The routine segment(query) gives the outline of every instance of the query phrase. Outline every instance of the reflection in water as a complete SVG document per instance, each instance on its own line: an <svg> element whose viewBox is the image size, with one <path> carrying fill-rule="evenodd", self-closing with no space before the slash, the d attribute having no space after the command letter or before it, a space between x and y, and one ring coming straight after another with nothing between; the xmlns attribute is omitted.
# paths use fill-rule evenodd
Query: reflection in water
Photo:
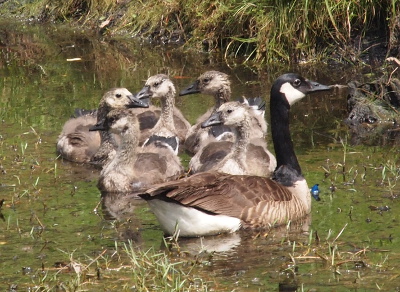
<svg viewBox="0 0 400 292"><path fill-rule="evenodd" d="M400 105L400 80L392 77L390 78L384 76L379 79L369 82L362 83L354 81L348 84L347 108L349 112L348 116L344 121L350 127L351 141L352 145L360 145L364 144L372 146L377 145L385 146L388 145L398 145L400 142L400 133L398 113L398 109Z"/></svg>
<svg viewBox="0 0 400 292"><path fill-rule="evenodd" d="M188 253L204 264L203 273L217 276L235 284L238 289L249 287L243 283L252 283L250 291L255 291L251 289L266 289L265 286L268 283L267 287L273 287L282 291L293 291L298 286L295 265L292 260L288 255L284 242L303 242L309 237L309 229L311 221L311 215L300 221L268 230L253 231L251 230L244 230L231 234L223 234L215 236L196 238L180 238L178 242L180 253ZM258 277L254 277L253 270L260 270Z"/></svg>
<svg viewBox="0 0 400 292"><path fill-rule="evenodd" d="M350 141L351 145L360 145L379 146L383 146L400 145L400 128L397 123L389 122L385 123L380 123L375 125L367 123L357 124L348 124L349 128L350 137Z"/></svg>
<svg viewBox="0 0 400 292"><path fill-rule="evenodd" d="M117 220L114 225L118 233L119 239L125 241L130 240L136 244L140 244L142 242L142 238L141 233L143 228L140 220L135 214L135 209L142 206L146 204L144 201L139 198L134 194L126 193L101 193L101 200L102 212L104 219L111 221L113 220Z"/></svg>
<svg viewBox="0 0 400 292"><path fill-rule="evenodd" d="M126 193L112 193L102 192L101 198L102 208L103 213L106 220L124 220L133 216L134 216L134 210L139 206L146 205L146 202L139 198L136 194Z"/></svg>
<svg viewBox="0 0 400 292"><path fill-rule="evenodd" d="M236 248L241 244L241 237L240 233L233 233L229 234L222 234L215 236L204 237L196 238L179 238L179 245L182 250L189 253L193 255L197 255L201 253L224 253L226 254L230 252L234 253Z"/></svg>

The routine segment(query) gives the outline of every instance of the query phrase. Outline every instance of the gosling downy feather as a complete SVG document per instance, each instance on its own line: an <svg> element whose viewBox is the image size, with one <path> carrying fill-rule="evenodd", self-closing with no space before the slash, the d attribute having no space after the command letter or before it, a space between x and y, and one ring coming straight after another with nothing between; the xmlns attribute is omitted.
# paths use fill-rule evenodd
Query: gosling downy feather
<svg viewBox="0 0 400 292"><path fill-rule="evenodd" d="M271 124L272 136L276 154L277 164L273 179L258 176L232 175L213 172L199 173L184 179L155 186L138 195L148 201L150 207L155 214L165 234L173 234L177 226L180 236L187 237L192 237L234 232L241 228L265 228L300 219L311 212L311 198L307 184L302 174L301 169L294 151L289 128L289 117L290 105L304 97L308 93L319 91L329 90L329 87L305 79L297 74L289 73L281 76L275 81L271 89Z"/></svg>
<svg viewBox="0 0 400 292"><path fill-rule="evenodd" d="M231 90L229 77L227 74L217 71L207 71L199 76L195 82L180 92L180 96L191 94L200 93L213 96L215 100L214 107L210 108L206 113L199 117L195 125L191 127L187 134L185 144L185 149L192 155L196 153L205 145L216 140L224 140L233 141L235 140L233 131L228 127L221 125L215 125L208 129L201 128L201 123L205 121L221 104L228 102L231 98ZM256 138L264 138L267 129L267 125L264 116L264 111L257 111L252 119L252 123L254 127L253 131L251 133L251 139ZM243 100L243 102L248 102L247 100Z"/></svg>
<svg viewBox="0 0 400 292"><path fill-rule="evenodd" d="M276 167L276 158L268 151L265 139L254 139L250 142L250 135L252 128L253 108L244 103L234 102L228 102L221 105L206 121L201 124L203 128L221 124L229 126L235 130L235 142L225 141L210 142L192 157L189 166L192 173L208 171L215 171L235 175L255 175L268 177L272 174Z"/></svg>
<svg viewBox="0 0 400 292"><path fill-rule="evenodd" d="M100 102L99 108L97 114L97 123L102 123L110 111L115 109L134 108L149 108L148 101L147 99L141 100L124 88L120 88L109 91L105 94ZM108 162L112 160L116 152L117 146L118 148L119 136L111 133L107 131L101 131L100 134L101 139L101 143L99 149L96 154L91 157L90 161L91 163L101 167L108 163Z"/></svg>
<svg viewBox="0 0 400 292"><path fill-rule="evenodd" d="M111 111L106 117L103 123L96 126L95 130L105 130L120 135L121 141L114 157L101 171L98 183L98 188L103 192L131 192L145 187L149 187L154 184L176 179L183 173L183 168L178 157L167 147L159 147L155 141L145 147L139 147L139 138L140 134L139 123L136 116L131 114L129 110L120 109Z"/></svg>
<svg viewBox="0 0 400 292"><path fill-rule="evenodd" d="M67 121L64 125L61 133L58 138L56 148L58 154L65 159L75 162L82 163L102 161L101 157L107 156L113 147L110 147L112 138L109 134L105 133L92 132L88 130L96 124L98 120L104 119L107 113L113 108L144 107L147 105L137 99L125 88L113 88L105 93L99 103L99 107L97 111L75 110L75 116Z"/></svg>
<svg viewBox="0 0 400 292"><path fill-rule="evenodd" d="M160 99L161 103L161 111L160 109L159 119L153 118L158 115L153 107L151 109L138 114L139 119L146 117L147 123L141 123L141 140L145 143L150 136L155 135L166 137L172 137L176 136L179 140L179 144L183 145L187 132L190 127L190 123L185 119L183 115L175 106L175 97L176 91L174 85L167 75L162 74L158 74L148 78L144 87L138 92L136 96L141 99L151 98L152 99ZM151 127L151 121L157 121L153 127Z"/></svg>

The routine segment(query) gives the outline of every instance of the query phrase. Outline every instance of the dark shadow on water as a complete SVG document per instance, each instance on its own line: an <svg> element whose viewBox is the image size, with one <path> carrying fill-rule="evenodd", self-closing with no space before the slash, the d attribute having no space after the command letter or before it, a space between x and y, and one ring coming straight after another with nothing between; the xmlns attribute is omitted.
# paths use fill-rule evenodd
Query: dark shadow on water
<svg viewBox="0 0 400 292"><path fill-rule="evenodd" d="M363 82L353 81L348 84L347 105L348 115L345 121L350 130L351 140L352 145L386 146L395 145L399 145L400 141L399 115L400 97L400 80L392 76L383 76L370 82Z"/></svg>

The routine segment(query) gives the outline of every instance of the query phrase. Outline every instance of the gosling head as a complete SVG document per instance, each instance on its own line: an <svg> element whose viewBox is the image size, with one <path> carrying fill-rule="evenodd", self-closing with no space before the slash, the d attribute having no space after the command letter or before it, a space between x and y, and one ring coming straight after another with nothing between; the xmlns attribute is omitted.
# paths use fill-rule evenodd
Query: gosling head
<svg viewBox="0 0 400 292"><path fill-rule="evenodd" d="M117 134L125 133L128 128L134 127L138 127L138 121L137 117L128 111L130 110L118 109L110 111L107 115L106 118L96 124L89 129L91 131L107 131L112 133Z"/></svg>
<svg viewBox="0 0 400 292"><path fill-rule="evenodd" d="M209 127L209 126L222 124L224 125L231 126L240 125L246 118L250 109L247 105L236 102L228 102L221 105L206 121L201 124L202 128Z"/></svg>
<svg viewBox="0 0 400 292"><path fill-rule="evenodd" d="M149 77L141 91L139 91L136 95L136 97L140 99L151 98L162 98L170 94L174 96L176 92L174 85L167 75L163 74L158 74L153 76Z"/></svg>
<svg viewBox="0 0 400 292"><path fill-rule="evenodd" d="M207 71L198 77L196 81L185 89L181 91L179 95L183 96L184 95L199 93L215 96L218 95L222 103L227 102L230 98L230 81L228 75L224 73L217 71ZM219 94L223 92L225 94Z"/></svg>
<svg viewBox="0 0 400 292"><path fill-rule="evenodd" d="M143 107L145 108L149 107L148 103L149 102L145 100L141 100L136 96L135 96L129 91L125 88L113 88L105 93L103 96L102 101L105 105L106 104L109 109L129 108L136 107Z"/></svg>

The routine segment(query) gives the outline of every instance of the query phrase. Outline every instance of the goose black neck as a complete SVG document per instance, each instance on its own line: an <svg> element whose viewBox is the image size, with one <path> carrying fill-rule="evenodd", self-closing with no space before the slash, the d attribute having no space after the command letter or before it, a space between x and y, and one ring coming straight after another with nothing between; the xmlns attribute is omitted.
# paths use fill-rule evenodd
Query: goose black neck
<svg viewBox="0 0 400 292"><path fill-rule="evenodd" d="M280 84L274 84L271 90L270 108L271 124L271 129L273 142L277 161L277 170L282 166L288 166L294 170L298 171L298 175L302 175L301 168L298 162L297 157L294 151L293 143L291 137L289 125L289 118L290 106L284 94L280 92Z"/></svg>

